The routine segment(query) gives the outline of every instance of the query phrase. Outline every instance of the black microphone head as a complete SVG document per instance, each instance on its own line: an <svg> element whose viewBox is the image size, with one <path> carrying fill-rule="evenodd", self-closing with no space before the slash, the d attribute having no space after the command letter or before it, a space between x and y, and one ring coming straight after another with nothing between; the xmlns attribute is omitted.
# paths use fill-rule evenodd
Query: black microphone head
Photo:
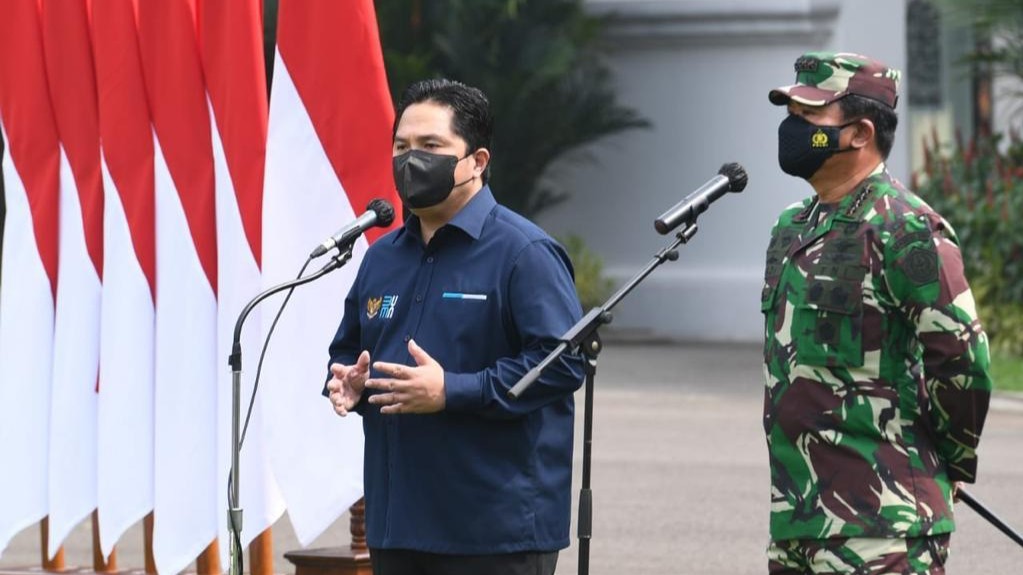
<svg viewBox="0 0 1023 575"><path fill-rule="evenodd" d="M748 180L748 175L744 168L739 164L734 162L722 165L718 173L729 179L729 191L739 193L746 187Z"/></svg>
<svg viewBox="0 0 1023 575"><path fill-rule="evenodd" d="M382 227L387 227L391 225L395 218L395 212L393 206L385 200L377 198L370 201L366 209L376 213L377 219L373 226Z"/></svg>

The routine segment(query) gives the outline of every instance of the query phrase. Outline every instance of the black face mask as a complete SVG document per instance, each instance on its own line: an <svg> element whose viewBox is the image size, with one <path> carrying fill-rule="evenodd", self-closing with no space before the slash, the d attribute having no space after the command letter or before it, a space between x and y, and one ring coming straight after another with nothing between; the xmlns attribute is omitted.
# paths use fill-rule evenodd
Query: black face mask
<svg viewBox="0 0 1023 575"><path fill-rule="evenodd" d="M410 150L393 158L393 171L395 183L401 199L409 208L427 208L443 202L456 186L454 180L454 171L457 164L462 159L452 155L435 154L421 150ZM457 185L471 181L471 179Z"/></svg>
<svg viewBox="0 0 1023 575"><path fill-rule="evenodd" d="M839 149L839 138L842 129L859 121L858 119L838 126L818 126L797 115L790 115L779 124L778 137L778 159L781 169L786 173L793 176L808 179L816 173L827 159L837 153L849 151L854 148Z"/></svg>

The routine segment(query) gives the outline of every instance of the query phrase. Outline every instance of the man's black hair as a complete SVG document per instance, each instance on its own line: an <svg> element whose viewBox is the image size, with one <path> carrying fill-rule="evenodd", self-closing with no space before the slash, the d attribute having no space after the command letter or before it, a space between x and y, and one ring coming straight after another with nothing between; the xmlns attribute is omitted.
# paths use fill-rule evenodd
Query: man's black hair
<svg viewBox="0 0 1023 575"><path fill-rule="evenodd" d="M838 100L839 106L843 114L844 121L848 121L863 118L871 120L875 128L875 138L878 149L883 159L887 159L893 145L898 119L897 115L893 109L885 104L876 100L854 94L850 94Z"/></svg>
<svg viewBox="0 0 1023 575"><path fill-rule="evenodd" d="M411 105L429 101L444 105L452 110L453 116L451 130L467 142L466 154L482 148L490 149L493 127L493 120L488 99L480 89L444 78L422 80L409 85L400 98L397 108L392 133L392 140L396 132L399 122L405 110ZM482 176L484 184L489 178L489 166Z"/></svg>

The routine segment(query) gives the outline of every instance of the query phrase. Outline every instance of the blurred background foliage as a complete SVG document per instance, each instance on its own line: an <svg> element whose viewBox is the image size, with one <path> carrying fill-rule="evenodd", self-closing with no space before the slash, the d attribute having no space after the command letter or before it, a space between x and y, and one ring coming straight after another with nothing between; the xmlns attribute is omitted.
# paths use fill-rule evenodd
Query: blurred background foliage
<svg viewBox="0 0 1023 575"><path fill-rule="evenodd" d="M968 54L965 63L990 65L991 71L997 75L1023 78L1023 0L936 0L943 17L948 18L952 21L972 27L977 38L981 39L980 47Z"/></svg>
<svg viewBox="0 0 1023 575"><path fill-rule="evenodd" d="M959 131L954 142L942 144L935 135L925 145L924 169L914 175L914 186L921 196L943 215L956 230L960 240L964 262L984 325L996 355L995 368L1001 364L1010 370L1006 378L1023 384L1023 219L1023 144L1018 133L999 134L980 131L966 142ZM1010 79L1007 92L999 92L998 97L1012 101L1013 119L1017 121L1023 102L1023 0L937 0L942 16L971 28L978 41L959 65L973 76L985 75Z"/></svg>
<svg viewBox="0 0 1023 575"><path fill-rule="evenodd" d="M608 70L602 59L601 34L609 20L585 13L581 0L376 0L377 14L389 83L395 102L407 85L422 78L445 77L479 87L488 95L495 118L491 175L494 193L500 203L530 218L580 190L566 190L543 178L546 168L566 154L612 134L649 125L647 121L617 101Z"/></svg>
<svg viewBox="0 0 1023 575"><path fill-rule="evenodd" d="M980 316L991 339L993 349L1003 353L1023 355L1023 191L1023 143L1017 135L1012 134L1007 138L999 135L989 136L980 135L965 143L960 135L954 144L942 146L935 137L925 145L925 168L913 184L919 194L949 221L958 234L965 266L979 309Z"/></svg>
<svg viewBox="0 0 1023 575"><path fill-rule="evenodd" d="M601 35L608 19L587 15L580 0L376 0L377 14L389 83L395 103L407 85L423 78L445 77L481 88L489 97L495 120L490 173L493 193L501 204L529 218L580 190L568 190L543 177L549 165L592 142L625 130L649 126L647 121L617 101L608 70L602 59ZM603 262L577 235L562 239L574 267L577 292L585 310L602 303L610 293L611 283L603 274Z"/></svg>
<svg viewBox="0 0 1023 575"><path fill-rule="evenodd" d="M583 310L587 311L604 303L610 295L614 286L612 281L604 276L603 260L595 253L587 248L582 238L575 234L556 239L564 246L569 257L573 264L576 288Z"/></svg>

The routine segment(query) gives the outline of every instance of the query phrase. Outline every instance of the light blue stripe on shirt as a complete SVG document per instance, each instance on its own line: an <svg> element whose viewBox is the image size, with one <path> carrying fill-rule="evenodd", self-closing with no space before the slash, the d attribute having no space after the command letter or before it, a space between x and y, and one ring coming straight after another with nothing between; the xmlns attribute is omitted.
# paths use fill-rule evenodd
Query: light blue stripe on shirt
<svg viewBox="0 0 1023 575"><path fill-rule="evenodd" d="M483 301L487 300L487 294L472 294L456 292L443 292L442 298L447 299L477 300Z"/></svg>

